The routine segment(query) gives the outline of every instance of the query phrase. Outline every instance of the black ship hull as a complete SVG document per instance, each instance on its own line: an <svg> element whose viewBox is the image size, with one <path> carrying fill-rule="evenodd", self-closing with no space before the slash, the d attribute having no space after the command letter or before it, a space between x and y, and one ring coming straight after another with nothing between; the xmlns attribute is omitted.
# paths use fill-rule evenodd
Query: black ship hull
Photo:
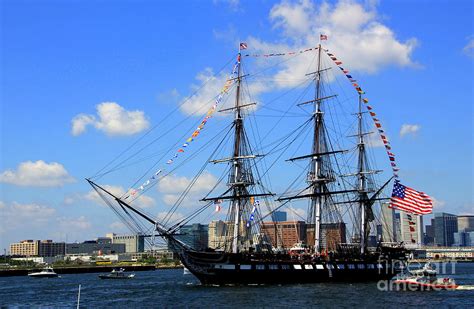
<svg viewBox="0 0 474 309"><path fill-rule="evenodd" d="M337 259L321 258L313 259L287 255L266 255L237 254L218 252L199 252L185 249L177 252L181 261L190 272L197 277L203 285L237 285L260 284L283 284L333 282L375 282L381 280L389 280L399 273L402 262L396 259L383 259L372 257L365 259Z"/></svg>

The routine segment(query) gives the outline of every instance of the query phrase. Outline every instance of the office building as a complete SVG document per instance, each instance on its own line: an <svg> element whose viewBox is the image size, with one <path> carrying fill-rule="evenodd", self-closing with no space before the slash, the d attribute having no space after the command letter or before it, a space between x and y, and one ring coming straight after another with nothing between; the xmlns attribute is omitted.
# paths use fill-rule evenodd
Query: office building
<svg viewBox="0 0 474 309"><path fill-rule="evenodd" d="M382 231L381 235L383 243L384 242L396 242L397 240L397 236L396 238L397 233L395 221L395 211L393 208L389 208L387 204L383 204L381 213Z"/></svg>
<svg viewBox="0 0 474 309"><path fill-rule="evenodd" d="M470 247L474 246L474 231L467 232L461 231L462 232L458 232L454 233L454 242L453 246L460 247Z"/></svg>
<svg viewBox="0 0 474 309"><path fill-rule="evenodd" d="M66 244L66 255L80 255L84 254L93 255L115 254L122 253L126 253L126 244L120 243L114 244L110 242L100 242L100 243L96 240L91 240L89 241L85 241L81 243L70 243Z"/></svg>
<svg viewBox="0 0 474 309"><path fill-rule="evenodd" d="M63 242L56 243L51 240L41 240L43 241L39 241L38 248L38 256L43 257L50 257L61 256L65 255L65 243Z"/></svg>
<svg viewBox="0 0 474 309"><path fill-rule="evenodd" d="M205 250L208 246L208 226L206 225L195 223L197 224L186 225L182 226L179 230L180 235L176 237L193 248L197 250Z"/></svg>
<svg viewBox="0 0 474 309"><path fill-rule="evenodd" d="M208 228L208 247L214 249L224 249L226 240L230 240L231 238L232 237L226 236L228 227L228 222L225 222L221 220L214 220L209 223Z"/></svg>
<svg viewBox="0 0 474 309"><path fill-rule="evenodd" d="M126 253L129 253L144 252L145 248L145 240L144 242L145 237L142 235L117 235L112 233L108 233L105 238L99 238L98 241L104 242L108 241L105 239L111 239L111 244L124 244L126 249Z"/></svg>
<svg viewBox="0 0 474 309"><path fill-rule="evenodd" d="M426 224L425 231L424 244L428 246L430 246L434 245L435 229L434 230L435 223L434 225L434 220L432 217L431 222L431 224L427 225Z"/></svg>
<svg viewBox="0 0 474 309"><path fill-rule="evenodd" d="M434 213L434 220L435 226L434 224L435 234L435 246L441 246L446 247L451 246L454 242L454 235L458 230L458 223L456 215L451 214L447 213Z"/></svg>
<svg viewBox="0 0 474 309"><path fill-rule="evenodd" d="M274 222L282 222L287 221L287 212L283 211L277 211L273 212L271 217Z"/></svg>
<svg viewBox="0 0 474 309"><path fill-rule="evenodd" d="M401 239L404 243L407 248L418 248L422 246L424 241L423 226L423 216L411 214L404 212L400 212L401 235Z"/></svg>
<svg viewBox="0 0 474 309"><path fill-rule="evenodd" d="M263 222L261 226L261 233L264 234L268 242L270 242L274 247L281 248L286 248L288 249L294 246L297 242L302 242L306 243L306 223L303 221L285 221L283 222Z"/></svg>
<svg viewBox="0 0 474 309"><path fill-rule="evenodd" d="M460 232L470 232L474 231L474 215L459 215L461 216L457 216L458 230Z"/></svg>
<svg viewBox="0 0 474 309"><path fill-rule="evenodd" d="M16 243L10 244L10 253L11 255L20 256L38 256L38 252L39 242L38 240L23 240L18 243Z"/></svg>
<svg viewBox="0 0 474 309"><path fill-rule="evenodd" d="M53 242L52 240L23 240L17 243L10 244L10 255L27 256L52 257L65 254L65 243L60 242L60 243Z"/></svg>
<svg viewBox="0 0 474 309"><path fill-rule="evenodd" d="M321 246L328 251L334 251L337 249L337 245L341 243L346 243L346 225L342 221L338 223L323 223L321 226ZM313 238L314 240L314 235ZM375 241L375 236L374 239ZM313 243L308 243L311 244Z"/></svg>

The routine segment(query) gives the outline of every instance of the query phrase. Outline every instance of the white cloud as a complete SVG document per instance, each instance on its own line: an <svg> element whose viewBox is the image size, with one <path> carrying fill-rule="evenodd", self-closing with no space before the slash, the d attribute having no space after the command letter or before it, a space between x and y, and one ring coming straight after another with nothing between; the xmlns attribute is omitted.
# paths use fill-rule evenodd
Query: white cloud
<svg viewBox="0 0 474 309"><path fill-rule="evenodd" d="M298 208L289 207L287 212L287 216L288 220L293 221L305 220L306 216L306 212L304 209Z"/></svg>
<svg viewBox="0 0 474 309"><path fill-rule="evenodd" d="M364 137L365 141L368 146L368 147L375 148L385 147L385 145L382 140L379 133L378 134L378 129L373 124L371 133L369 134Z"/></svg>
<svg viewBox="0 0 474 309"><path fill-rule="evenodd" d="M138 110L132 111L128 111L118 104L114 102L104 102L96 105L97 116L84 114L79 114L72 119L72 129L71 131L72 135L76 136L84 133L89 125L93 125L98 130L102 131L108 135L112 136L125 135L132 135L141 132L149 127L149 123L145 116L144 112Z"/></svg>
<svg viewBox="0 0 474 309"><path fill-rule="evenodd" d="M7 170L0 174L0 182L8 183L21 186L50 187L58 187L75 181L73 177L69 175L67 171L62 164L55 162L49 163L39 160L35 162L29 161L23 162L18 165L17 170Z"/></svg>
<svg viewBox="0 0 474 309"><path fill-rule="evenodd" d="M170 175L162 179L159 183L158 188L160 192L167 193L179 193L184 191L191 182L192 179L182 176L182 177ZM217 180L215 176L209 173L203 173L192 187L190 192L201 192L209 190L216 184Z"/></svg>
<svg viewBox="0 0 474 309"><path fill-rule="evenodd" d="M472 58L474 58L474 38L472 37L470 37L469 41L463 49L463 53L468 56Z"/></svg>
<svg viewBox="0 0 474 309"><path fill-rule="evenodd" d="M85 132L88 125L93 124L94 124L96 118L92 115L80 114L76 116L75 116L72 121L72 135L77 136Z"/></svg>
<svg viewBox="0 0 474 309"><path fill-rule="evenodd" d="M89 230L92 226L91 222L84 217L85 216L81 216L77 218L63 217L57 218L57 223L59 227L63 230L68 230L78 232L76 231L83 230Z"/></svg>
<svg viewBox="0 0 474 309"><path fill-rule="evenodd" d="M421 128L421 126L416 124L403 124L400 130L400 136L403 137L410 134L415 135Z"/></svg>
<svg viewBox="0 0 474 309"><path fill-rule="evenodd" d="M163 195L163 201L168 205L173 205L179 198L181 193L186 190L186 189L192 180L191 178L169 175L161 180L158 185L158 189ZM209 173L203 173L194 184L182 204L184 206L199 206L199 200L213 188L217 182L217 178L213 175Z"/></svg>
<svg viewBox="0 0 474 309"><path fill-rule="evenodd" d="M285 1L273 6L270 12L270 20L274 22L274 28L283 28L285 35L289 37L298 37L305 33L311 26L311 16L314 12L314 6L312 2L305 0L293 4L289 2Z"/></svg>
<svg viewBox="0 0 474 309"><path fill-rule="evenodd" d="M181 213L178 213L176 212L170 215L169 214L168 212L159 212L157 216L157 221L161 223L165 224L168 226L173 225L171 224L176 223L181 220L185 218L184 217Z"/></svg>
<svg viewBox="0 0 474 309"><path fill-rule="evenodd" d="M443 209L446 204L446 202L442 200L439 200L433 197L431 197L433 201L433 208L434 212L442 211Z"/></svg>
<svg viewBox="0 0 474 309"><path fill-rule="evenodd" d="M123 223L119 221L115 221L109 225L109 227L114 233L117 232L123 232L128 231L128 230L124 223Z"/></svg>
<svg viewBox="0 0 474 309"><path fill-rule="evenodd" d="M2 233L24 227L23 228L27 230L33 227L39 227L48 225L49 220L56 214L56 209L34 203L24 204L13 202L7 205L6 203L0 201L2 227L0 231Z"/></svg>
<svg viewBox="0 0 474 309"><path fill-rule="evenodd" d="M217 96L222 89L228 77L230 72L222 72L217 76L211 68L207 68L197 74L196 79L199 83L191 85L191 92L195 94L185 99L180 107L181 111L188 115L194 114L199 115L205 114L211 107L214 103ZM230 106L227 105L233 100L226 100L230 97L234 97L236 91L231 87L228 93L223 98L220 104L217 108L219 110ZM220 115L217 112L213 115Z"/></svg>
<svg viewBox="0 0 474 309"><path fill-rule="evenodd" d="M149 208L155 205L155 200L147 195L141 195L134 201L134 205L143 208ZM126 193L123 187L120 186L102 185L102 187L114 195L120 197ZM100 205L104 205L104 202L97 192L95 190L91 190L83 197L86 199L92 201Z"/></svg>
<svg viewBox="0 0 474 309"><path fill-rule="evenodd" d="M252 37L248 38L249 48L255 53L278 52L303 49L316 46L319 40L319 33L327 34L329 39L322 44L343 61L345 66L352 71L375 73L381 69L390 65L401 66L414 66L415 64L411 59L411 54L417 43L416 39L412 38L404 42L397 40L394 32L387 26L380 22L375 6L367 6L348 0L341 0L334 5L324 2L318 6L307 0L302 0L295 3L283 1L276 5L271 9L269 17L276 29L280 30L283 40L277 44ZM293 87L299 84L306 73L315 70L309 66L314 63L314 53L308 52L282 63L274 77L276 85L280 87Z"/></svg>

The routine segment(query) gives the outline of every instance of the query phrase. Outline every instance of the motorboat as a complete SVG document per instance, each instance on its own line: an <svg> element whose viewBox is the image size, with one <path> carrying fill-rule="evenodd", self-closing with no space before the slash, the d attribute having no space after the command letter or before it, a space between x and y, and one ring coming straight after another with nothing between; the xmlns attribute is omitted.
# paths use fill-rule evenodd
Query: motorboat
<svg viewBox="0 0 474 309"><path fill-rule="evenodd" d="M422 269L410 271L404 275L399 276L393 283L403 290L454 290L460 287L455 283L454 279L447 277L439 278L437 275L437 271L427 262Z"/></svg>
<svg viewBox="0 0 474 309"><path fill-rule="evenodd" d="M44 269L39 272L33 272L28 274L28 276L36 278L51 278L58 277L58 274L54 272L53 268L51 267L45 267Z"/></svg>
<svg viewBox="0 0 474 309"><path fill-rule="evenodd" d="M111 272L111 273L104 275L99 275L99 278L102 279L130 279L135 277L135 274L126 274L124 268L119 268L121 269L113 269Z"/></svg>

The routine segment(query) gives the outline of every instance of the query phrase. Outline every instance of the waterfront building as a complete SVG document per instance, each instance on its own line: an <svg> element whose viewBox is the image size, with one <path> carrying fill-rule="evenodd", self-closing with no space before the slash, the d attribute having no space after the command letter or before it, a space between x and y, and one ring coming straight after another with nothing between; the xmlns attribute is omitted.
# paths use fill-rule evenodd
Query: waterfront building
<svg viewBox="0 0 474 309"><path fill-rule="evenodd" d="M10 244L10 254L16 256L38 256L38 252L39 242L38 240L23 240L18 243L16 243Z"/></svg>
<svg viewBox="0 0 474 309"><path fill-rule="evenodd" d="M17 243L10 244L10 255L25 256L52 257L65 254L65 243L61 242L57 243L50 240L23 240Z"/></svg>
<svg viewBox="0 0 474 309"><path fill-rule="evenodd" d="M425 233L424 244L427 245L431 246L434 245L435 231L435 222L433 218L431 220L431 224L425 226Z"/></svg>
<svg viewBox="0 0 474 309"><path fill-rule="evenodd" d="M423 216L411 214L404 212L400 212L400 220L401 228L400 226L401 234L401 239L404 243L407 248L417 248L423 246Z"/></svg>
<svg viewBox="0 0 474 309"><path fill-rule="evenodd" d="M387 203L385 203L382 207L381 216L382 216L381 220L382 224L382 232L381 234L383 243L384 242L396 242L397 240L396 234L397 235L395 220L395 211L393 208L389 208Z"/></svg>
<svg viewBox="0 0 474 309"><path fill-rule="evenodd" d="M64 256L65 254L65 243L63 242L54 242L51 240L41 240L40 242L39 240L38 251L38 256L43 257L47 257Z"/></svg>
<svg viewBox="0 0 474 309"><path fill-rule="evenodd" d="M470 232L474 231L474 215L459 215L458 217L457 215L458 231L461 232Z"/></svg>
<svg viewBox="0 0 474 309"><path fill-rule="evenodd" d="M47 256L43 257L37 256L29 256L27 257L23 257L11 258L11 260L16 261L30 261L36 264L52 264L58 261L60 261L64 260L64 256Z"/></svg>
<svg viewBox="0 0 474 309"><path fill-rule="evenodd" d="M157 259L159 261L167 260L169 261L178 259L176 255L173 251L165 249L166 250L148 250L143 252L139 252L131 254L131 260L134 261L138 261L144 258L152 257Z"/></svg>
<svg viewBox="0 0 474 309"><path fill-rule="evenodd" d="M275 211L272 215L271 217L274 222L282 222L287 221L287 212L283 211Z"/></svg>
<svg viewBox="0 0 474 309"><path fill-rule="evenodd" d="M435 226L434 224L435 234L435 245L438 246L447 247L451 246L454 242L454 235L458 230L458 225L457 216L452 214L446 213L434 213L434 220Z"/></svg>
<svg viewBox="0 0 474 309"><path fill-rule="evenodd" d="M263 222L261 226L261 232L275 247L288 249L294 246L297 242L302 242L306 243L306 223L303 221L285 221L281 222Z"/></svg>
<svg viewBox="0 0 474 309"><path fill-rule="evenodd" d="M463 247L465 248L457 247L434 247L432 248L425 248L426 254L426 258L431 259L459 259L474 260L474 247Z"/></svg>
<svg viewBox="0 0 474 309"><path fill-rule="evenodd" d="M85 241L81 243L70 243L66 244L66 255L80 255L85 254L94 255L92 254L98 255L111 254L126 253L126 245L122 243L112 244L114 243L100 243L96 240L91 240L89 241Z"/></svg>
<svg viewBox="0 0 474 309"><path fill-rule="evenodd" d="M465 231L459 231L461 232L454 233L454 242L453 246L463 247L467 247L474 246L474 231L467 232Z"/></svg>
<svg viewBox="0 0 474 309"><path fill-rule="evenodd" d="M104 242L106 242L106 239L111 239L111 244L124 244L126 249L126 253L129 253L144 252L145 248L145 240L144 242L145 237L142 235L117 235L113 233L108 233L105 238L99 238L98 241L99 243L99 239Z"/></svg>
<svg viewBox="0 0 474 309"><path fill-rule="evenodd" d="M189 225L185 225L180 228L179 233L180 235L176 237L193 248L197 250L205 250L208 246L208 225L205 225L196 223Z"/></svg>
<svg viewBox="0 0 474 309"><path fill-rule="evenodd" d="M394 222L395 226L394 228L395 232L395 236L396 242L398 242L402 241L401 238L401 214L399 213L395 213Z"/></svg>
<svg viewBox="0 0 474 309"><path fill-rule="evenodd" d="M337 249L337 245L342 243L346 243L346 225L342 221L338 223L323 223L321 226L321 231L322 235L321 240L323 247L328 251L334 251ZM373 241L376 241L374 236ZM314 241L312 242L308 242L312 244ZM313 238L314 240L314 235Z"/></svg>
<svg viewBox="0 0 474 309"><path fill-rule="evenodd" d="M224 249L226 240L230 236L226 236L229 223L221 220L214 220L209 223L208 228L208 247L214 249Z"/></svg>

